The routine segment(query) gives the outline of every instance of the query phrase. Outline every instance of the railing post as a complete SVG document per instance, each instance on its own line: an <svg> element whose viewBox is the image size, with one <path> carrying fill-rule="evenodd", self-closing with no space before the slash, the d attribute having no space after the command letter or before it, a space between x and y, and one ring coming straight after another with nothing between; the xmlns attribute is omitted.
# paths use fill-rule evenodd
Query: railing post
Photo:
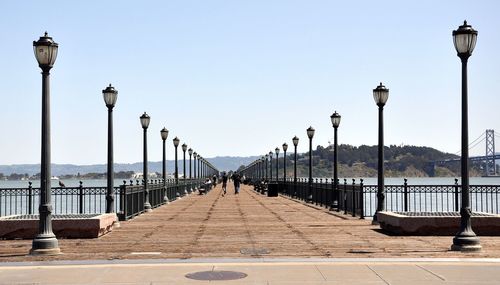
<svg viewBox="0 0 500 285"><path fill-rule="evenodd" d="M30 181L27 183L29 184L28 191L28 214L31 215L32 213L32 201L33 203L32 198L33 195L32 190L32 182ZM1 202L0 204L1 206Z"/></svg>
<svg viewBox="0 0 500 285"><path fill-rule="evenodd" d="M364 219L364 194L363 183L363 179L360 179L360 219Z"/></svg>
<svg viewBox="0 0 500 285"><path fill-rule="evenodd" d="M344 183L343 196L343 200L344 214L347 214L347 179L344 178Z"/></svg>
<svg viewBox="0 0 500 285"><path fill-rule="evenodd" d="M454 187L455 193L454 192L455 196L455 212L458 212L459 210L459 189L458 180L459 179L455 178L455 183Z"/></svg>
<svg viewBox="0 0 500 285"><path fill-rule="evenodd" d="M82 214L83 214L84 207L83 206L84 199L83 194L83 182L81 181L79 181L79 213Z"/></svg>
<svg viewBox="0 0 500 285"><path fill-rule="evenodd" d="M352 179L352 210L351 208L352 213L352 217L355 217L355 199L356 201L355 192L355 179Z"/></svg>
<svg viewBox="0 0 500 285"><path fill-rule="evenodd" d="M337 207L336 211L339 212L340 212L341 199L339 183L340 183L340 179L337 178L336 182L334 186L334 188L336 192L335 196L337 200Z"/></svg>
<svg viewBox="0 0 500 285"><path fill-rule="evenodd" d="M407 180L408 179L404 178L404 188L403 186L404 192L404 211L407 212L408 212L408 189Z"/></svg>

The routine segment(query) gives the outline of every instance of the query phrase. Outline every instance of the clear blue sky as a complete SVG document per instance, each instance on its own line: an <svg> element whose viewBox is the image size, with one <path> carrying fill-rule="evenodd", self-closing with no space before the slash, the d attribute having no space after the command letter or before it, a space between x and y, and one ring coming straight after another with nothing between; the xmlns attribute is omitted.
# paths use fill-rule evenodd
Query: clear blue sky
<svg viewBox="0 0 500 285"><path fill-rule="evenodd" d="M151 117L149 141L149 160L161 160L160 130L164 125L171 131L168 140L168 160L173 158L172 139L176 136L205 157L262 155L296 135L300 137L299 151L307 151L306 128L312 125L316 130L314 144L326 145L334 136L329 117L335 109L343 116L338 136L340 143L374 145L377 141L377 108L372 97L372 90L381 80L391 91L385 111L385 144L425 145L453 153L460 149L460 63L453 46L451 32L466 19L479 33L477 46L469 62L470 141L490 127L500 133L499 107L500 49L500 1L203 1L0 1L0 35L4 42L0 47L3 65L1 69L0 164L40 163L41 75L32 51L32 42L47 30L59 45L59 55L51 73L52 107L52 162L58 163L92 164L106 162L106 109L100 91L111 82L119 91L115 112L115 162L134 162L142 160L142 132L138 118L145 110ZM484 154L483 145L473 150L471 154Z"/></svg>

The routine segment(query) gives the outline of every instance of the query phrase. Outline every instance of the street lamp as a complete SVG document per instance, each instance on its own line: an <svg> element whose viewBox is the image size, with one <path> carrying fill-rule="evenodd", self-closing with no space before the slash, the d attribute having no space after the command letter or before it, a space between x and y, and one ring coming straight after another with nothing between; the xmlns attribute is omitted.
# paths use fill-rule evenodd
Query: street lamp
<svg viewBox="0 0 500 285"><path fill-rule="evenodd" d="M289 146L285 143L284 142L282 146L283 148L284 154L283 158L284 164L283 162L284 167L283 178L284 183L284 187L283 191L287 194L288 194L286 180L286 154L288 147Z"/></svg>
<svg viewBox="0 0 500 285"><path fill-rule="evenodd" d="M168 137L168 135L169 131L164 127L160 132L161 136L163 149L162 164L162 170L163 186L165 193L164 197L164 201L167 203L169 202L166 184L166 140Z"/></svg>
<svg viewBox="0 0 500 285"><path fill-rule="evenodd" d="M299 138L296 136L294 136L292 140L294 147L294 192L293 197L297 197L297 147L299 142Z"/></svg>
<svg viewBox="0 0 500 285"><path fill-rule="evenodd" d="M106 206L106 213L114 213L114 178L113 155L113 120L112 111L115 105L117 98L118 91L110 84L106 89L102 90L103 97L106 105L108 109L108 145L107 168L107 183Z"/></svg>
<svg viewBox="0 0 500 285"><path fill-rule="evenodd" d="M378 173L377 202L377 208L372 221L373 224L378 224L377 212L384 211L385 194L384 185L384 148L383 115L383 109L388 99L389 95L389 90L381 82L380 85L373 89L373 96L376 103L379 108L378 146Z"/></svg>
<svg viewBox="0 0 500 285"><path fill-rule="evenodd" d="M308 190L309 194L308 192L307 202L312 203L312 182L313 184L312 177L312 139L314 135L315 131L315 129L311 126L305 131L307 131L307 135L309 139L309 173Z"/></svg>
<svg viewBox="0 0 500 285"><path fill-rule="evenodd" d="M469 143L468 136L468 97L467 74L467 65L468 59L471 55L475 47L478 33L464 20L464 24L452 33L457 54L461 60L462 66L462 111L462 123L461 134L462 138L461 145L461 180L462 186L461 196L462 200L460 212L461 218L460 228L453 240L453 244L450 250L459 251L481 251L480 241L474 232L471 225L471 216L472 212L470 208L469 191L469 152L468 147Z"/></svg>
<svg viewBox="0 0 500 285"><path fill-rule="evenodd" d="M184 190L184 194L188 194L188 191L186 189L186 154L187 146L185 143L182 145L183 157L183 181L184 187L183 185Z"/></svg>
<svg viewBox="0 0 500 285"><path fill-rule="evenodd" d="M180 142L179 138L175 137L173 140L173 142L175 149L175 175L176 193L176 198L179 199L180 199L180 195L178 189L178 153L177 149Z"/></svg>
<svg viewBox="0 0 500 285"><path fill-rule="evenodd" d="M190 148L188 149L189 157L189 178L190 190L188 191L193 192L192 183L192 158L193 152L192 148Z"/></svg>
<svg viewBox="0 0 500 285"><path fill-rule="evenodd" d="M268 164L269 166L268 160L268 156L270 155L266 154L265 157L265 179L267 182L268 178Z"/></svg>
<svg viewBox="0 0 500 285"><path fill-rule="evenodd" d="M272 165L273 167L272 162L273 154L271 150L268 154L269 155L270 163L270 181L272 181L273 174L272 173Z"/></svg>
<svg viewBox="0 0 500 285"><path fill-rule="evenodd" d="M278 179L279 161L279 154L280 150L277 146L275 149L276 157L276 180L278 183L279 177Z"/></svg>
<svg viewBox="0 0 500 285"><path fill-rule="evenodd" d="M341 116L336 111L330 116L332 124L332 125L334 129L334 163L333 170L334 182L333 180L334 185L333 189L334 193L333 192L334 198L333 196L331 207L330 205L330 210L333 210L336 206L338 211L339 209L338 204L339 200L338 181L338 145L337 130L339 126L341 120Z"/></svg>
<svg viewBox="0 0 500 285"><path fill-rule="evenodd" d="M41 150L41 165L39 211L39 231L36 237L33 239L30 254L35 255L52 255L60 253L58 241L53 232L52 227L51 181L51 166L50 111L50 70L53 66L57 57L58 45L46 32L44 36L40 37L38 41L33 42L34 53L39 66L42 70L42 111Z"/></svg>
<svg viewBox="0 0 500 285"><path fill-rule="evenodd" d="M150 117L144 111L144 114L140 116L140 120L143 130L143 168L144 186L145 200L144 204L144 208L147 212L151 211L151 205L149 201L148 177L148 168L147 147L147 129L149 125L150 121Z"/></svg>

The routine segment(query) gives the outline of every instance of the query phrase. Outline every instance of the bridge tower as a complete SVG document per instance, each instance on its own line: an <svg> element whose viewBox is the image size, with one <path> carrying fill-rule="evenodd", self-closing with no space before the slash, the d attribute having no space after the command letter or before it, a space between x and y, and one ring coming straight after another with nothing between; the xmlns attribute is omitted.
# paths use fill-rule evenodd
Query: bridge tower
<svg viewBox="0 0 500 285"><path fill-rule="evenodd" d="M494 130L492 129L487 129L486 132L486 162L486 176L492 176L496 175L496 171L495 150L495 139Z"/></svg>

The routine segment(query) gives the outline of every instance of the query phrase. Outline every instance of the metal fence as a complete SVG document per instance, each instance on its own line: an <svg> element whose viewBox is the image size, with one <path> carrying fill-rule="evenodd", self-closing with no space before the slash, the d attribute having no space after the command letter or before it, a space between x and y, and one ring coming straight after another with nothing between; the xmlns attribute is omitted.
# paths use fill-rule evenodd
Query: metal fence
<svg viewBox="0 0 500 285"><path fill-rule="evenodd" d="M363 185L363 179L355 180L342 179L338 181L338 189L334 188L333 179L318 179L314 178L310 188L307 178L298 178L295 184L292 179L270 182L279 184L279 192L284 195L327 208L360 217L373 216L377 206L377 185ZM447 185L408 185L406 178L402 185L384 185L385 199L384 203L386 211L403 212L459 212L461 203L461 187L458 183L458 179L455 179L455 184ZM472 211L496 214L500 214L500 185L470 185L470 202ZM312 194L312 201L308 201L308 194Z"/></svg>
<svg viewBox="0 0 500 285"><path fill-rule="evenodd" d="M351 214L353 217L357 215L364 219L364 206L363 198L364 200L362 180L358 185L353 178L350 184L347 179L344 179L343 183L339 183L338 187L336 190L332 179L313 179L313 183L309 184L308 179L300 178L295 184L293 180L281 181L274 181L274 183L278 183L278 190L281 194L304 201L311 203L317 206L323 207L331 210L342 211L346 214Z"/></svg>
<svg viewBox="0 0 500 285"><path fill-rule="evenodd" d="M107 187L85 187L81 180L78 187L53 187L51 190L53 214L82 214L105 213L106 207L106 199ZM40 187L33 187L30 181L27 188L0 188L0 217L4 216L34 214L38 213L40 191ZM114 207L121 221L138 215L144 211L144 203L145 195L143 182L136 180L130 180L129 182L125 181L123 185L114 187ZM172 179L166 179L164 188L163 179L148 181L149 201L153 208L157 207L183 196L197 188L202 183L198 180L193 180L179 181L179 185Z"/></svg>

